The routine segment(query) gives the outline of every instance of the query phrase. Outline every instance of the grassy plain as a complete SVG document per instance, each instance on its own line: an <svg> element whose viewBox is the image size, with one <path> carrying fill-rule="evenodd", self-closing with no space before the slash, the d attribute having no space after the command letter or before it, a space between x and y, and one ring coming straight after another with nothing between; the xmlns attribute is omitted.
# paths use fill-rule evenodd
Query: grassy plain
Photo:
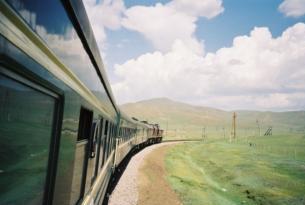
<svg viewBox="0 0 305 205"><path fill-rule="evenodd" d="M208 205L252 204L265 205L282 205L286 204L305 205L305 134L296 134L294 135L284 135L242 138L231 143L224 140L212 140L204 142L191 143L187 143L175 146L167 152L165 159L167 178L171 186L180 197L183 204Z"/></svg>
<svg viewBox="0 0 305 205"><path fill-rule="evenodd" d="M165 98L157 98L133 103L129 103L121 106L122 110L130 116L133 116L141 120L147 120L153 123L160 123L161 128L165 130L164 134L167 139L188 138L200 138L204 134L203 130L205 127L205 133L208 138L223 137L223 136L228 137L231 132L233 111L227 111L209 107L197 106L175 101ZM269 126L273 126L273 133L278 134L296 132L305 132L305 111L274 112L266 111L257 111L235 110L237 117L237 131L238 135L247 136L252 136L259 135L259 132L257 122L258 122L261 128L261 134L265 133Z"/></svg>

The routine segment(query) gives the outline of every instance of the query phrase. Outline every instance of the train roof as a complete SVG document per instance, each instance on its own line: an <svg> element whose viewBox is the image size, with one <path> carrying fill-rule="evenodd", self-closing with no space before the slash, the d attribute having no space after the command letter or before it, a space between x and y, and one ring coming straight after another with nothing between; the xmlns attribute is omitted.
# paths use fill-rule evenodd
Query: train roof
<svg viewBox="0 0 305 205"><path fill-rule="evenodd" d="M141 121L134 117L131 117L129 116L121 110L119 110L120 116L121 119L128 122L128 123L132 123L136 125L137 126L143 127L146 128L152 128L151 124L147 123L145 123L142 121ZM134 120L133 118L134 118L135 118ZM137 119L136 121L135 119Z"/></svg>
<svg viewBox="0 0 305 205"><path fill-rule="evenodd" d="M78 0L69 0L64 2L65 7L69 10L73 10L70 13L72 19L71 19L83 43L84 47L88 54L92 62L101 81L105 88L107 94L111 102L117 113L120 113L117 105L107 76L105 70L104 66L96 41L95 37L90 23L84 6L82 1Z"/></svg>

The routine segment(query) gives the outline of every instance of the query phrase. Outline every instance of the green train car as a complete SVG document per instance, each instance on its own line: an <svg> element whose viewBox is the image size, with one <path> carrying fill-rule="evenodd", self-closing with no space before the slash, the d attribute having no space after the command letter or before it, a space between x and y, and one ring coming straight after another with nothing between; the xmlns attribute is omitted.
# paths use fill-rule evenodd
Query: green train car
<svg viewBox="0 0 305 205"><path fill-rule="evenodd" d="M162 141L162 130L157 126L135 120L122 113L116 104L108 81L96 42L81 0L0 0L0 142L0 205L23 204L57 204L63 205L86 204L90 205L102 203L107 186L114 170L132 149Z"/></svg>

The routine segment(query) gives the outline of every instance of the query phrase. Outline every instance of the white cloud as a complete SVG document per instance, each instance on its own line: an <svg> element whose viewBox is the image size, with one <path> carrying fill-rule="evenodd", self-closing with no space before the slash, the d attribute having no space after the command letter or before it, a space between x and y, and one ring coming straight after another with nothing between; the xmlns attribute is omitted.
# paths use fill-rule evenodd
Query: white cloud
<svg viewBox="0 0 305 205"><path fill-rule="evenodd" d="M125 11L125 17L122 22L122 24L125 28L139 32L144 35L145 38L152 42L156 49L165 52L169 51L176 40L182 41L189 47L198 53L202 54L204 51L202 42L197 39L194 34L196 29L196 24L195 24L199 17L213 18L223 12L222 1L218 0L196 1L198 0L173 0L166 4L157 3L155 6L133 6Z"/></svg>
<svg viewBox="0 0 305 205"><path fill-rule="evenodd" d="M93 0L84 0L85 7L95 38L103 60L103 64L105 65L106 73L110 69L108 65L107 58L107 38L106 31L107 29L112 30L120 30L121 26L122 17L125 10L125 6L123 0L103 0L99 1Z"/></svg>
<svg viewBox="0 0 305 205"><path fill-rule="evenodd" d="M305 108L305 23L299 23L286 29L279 38L273 38L268 28L254 28L248 36L239 36L235 38L231 47L220 49L214 53L209 53L202 55L195 52L182 40L175 40L171 48L168 52L164 53L158 51L151 53L147 53L115 67L115 73L122 80L113 85L115 95L121 103L155 97L166 96L175 99L198 104L203 104L231 109L233 104L241 108L250 108L265 109L269 108L280 109L284 109Z"/></svg>
<svg viewBox="0 0 305 205"><path fill-rule="evenodd" d="M206 0L202 1L194 0L174 0L168 4L169 6L174 8L179 11L187 14L193 16L198 16L205 17L209 19L215 17L224 11L224 9L222 6L222 1L220 0Z"/></svg>
<svg viewBox="0 0 305 205"><path fill-rule="evenodd" d="M157 4L153 7L135 6L127 10L124 14L128 17L122 20L122 24L127 28L141 33L149 40L150 40L157 49L163 51L168 51L172 45L175 40L180 39L187 42L188 45L192 45L195 49L199 51L202 49L200 43L193 36L194 31L195 33L196 26L195 22L196 18L177 11L171 7L165 6L161 4Z"/></svg>
<svg viewBox="0 0 305 205"><path fill-rule="evenodd" d="M299 17L304 15L305 13L305 0L285 0L280 4L279 9L279 10L287 16L292 17Z"/></svg>
<svg viewBox="0 0 305 205"><path fill-rule="evenodd" d="M85 0L84 3L90 22L96 39L97 39L100 49L104 49L103 48L106 38L105 28L109 29L114 30L121 28L121 19L125 8L123 0L104 0L99 3L98 4L96 0Z"/></svg>

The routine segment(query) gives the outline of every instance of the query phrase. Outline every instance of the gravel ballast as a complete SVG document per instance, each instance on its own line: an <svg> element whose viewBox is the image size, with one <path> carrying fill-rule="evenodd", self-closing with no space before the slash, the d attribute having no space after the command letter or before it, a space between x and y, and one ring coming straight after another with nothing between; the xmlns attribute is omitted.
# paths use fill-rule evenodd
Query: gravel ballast
<svg viewBox="0 0 305 205"><path fill-rule="evenodd" d="M111 205L136 205L138 200L138 195L137 180L138 172L139 168L145 157L146 156L153 150L162 146L165 146L171 144L178 143L176 142L171 142L167 143L163 143L150 146L144 149L138 153L134 156L132 158L127 166L118 183L112 193L109 197L109 201L108 204Z"/></svg>

